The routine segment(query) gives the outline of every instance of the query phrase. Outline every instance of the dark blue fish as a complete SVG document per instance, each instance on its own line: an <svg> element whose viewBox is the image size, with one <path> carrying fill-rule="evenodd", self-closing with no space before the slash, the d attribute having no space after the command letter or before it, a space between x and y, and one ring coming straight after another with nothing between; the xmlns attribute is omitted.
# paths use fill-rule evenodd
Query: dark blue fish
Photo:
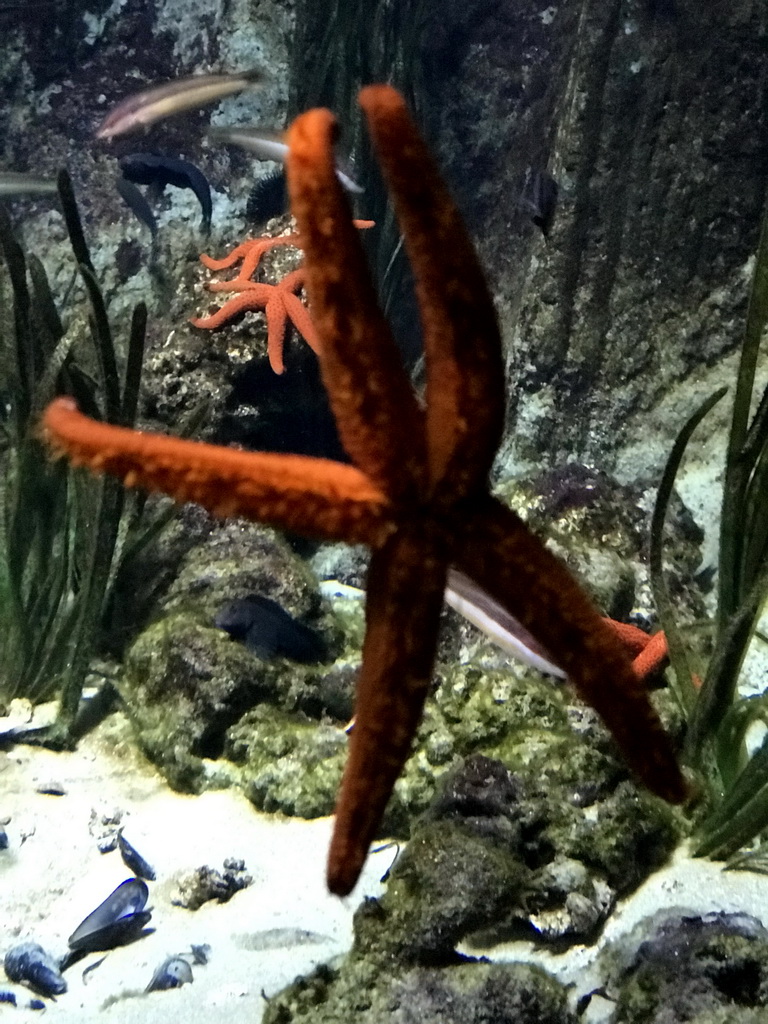
<svg viewBox="0 0 768 1024"><path fill-rule="evenodd" d="M284 657L303 663L316 663L325 660L327 653L325 644L322 639L314 630L295 619L276 602L263 596L254 594L228 603L215 615L214 624L242 643L253 653L263 658Z"/></svg>
<svg viewBox="0 0 768 1024"><path fill-rule="evenodd" d="M134 184L155 186L161 190L167 185L191 189L200 203L203 215L201 228L206 234L210 231L212 214L212 203L210 186L204 174L193 164L183 159L144 153L136 153L122 157L119 162L123 177Z"/></svg>
<svg viewBox="0 0 768 1024"><path fill-rule="evenodd" d="M544 237L548 237L554 218L556 210L559 190L558 185L554 178L546 171L537 171L533 177L529 194L522 197L519 206L530 215L532 221L541 230Z"/></svg>
<svg viewBox="0 0 768 1024"><path fill-rule="evenodd" d="M116 181L116 188L122 199L138 219L149 228L154 245L157 237L158 225L155 216L148 202L143 194L134 183L123 177L118 177Z"/></svg>

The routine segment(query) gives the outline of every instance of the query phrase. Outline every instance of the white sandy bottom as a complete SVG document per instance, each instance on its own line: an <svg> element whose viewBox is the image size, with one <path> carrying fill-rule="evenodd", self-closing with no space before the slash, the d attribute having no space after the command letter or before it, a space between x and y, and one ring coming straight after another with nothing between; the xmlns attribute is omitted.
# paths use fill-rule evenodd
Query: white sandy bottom
<svg viewBox="0 0 768 1024"><path fill-rule="evenodd" d="M263 993L273 994L297 977L349 949L352 938L352 914L363 895L381 893L379 879L391 862L391 851L371 856L356 892L344 901L328 895L323 877L332 819L309 822L259 814L239 792L210 792L197 797L173 793L154 771L131 755L123 765L86 740L74 754L55 754L22 746L0 756L0 819L11 817L7 830L12 845L0 854L0 958L18 941L35 940L57 957L66 952L68 935L130 873L117 852L101 854L89 829L92 808L100 814L117 807L124 811L125 836L155 868L158 881L149 883L153 933L113 952L83 980L83 970L104 954L92 953L65 973L69 990L46 1010L58 1021L181 1021L230 1024L233 1019L259 1021L265 1005ZM195 912L171 905L176 878L204 864L221 871L224 858L242 858L254 883L224 904L209 902ZM211 946L210 963L193 967L194 982L177 990L143 993L155 969L168 955L189 951L191 943ZM67 791L60 797L36 793L36 786L56 779ZM20 987L5 984L0 970L0 987L15 990L21 1006L33 995Z"/></svg>
<svg viewBox="0 0 768 1024"><path fill-rule="evenodd" d="M66 952L68 935L130 873L116 852L101 854L89 829L92 809L101 814L121 807L126 837L157 870L158 881L149 883L153 933L111 953L84 981L82 971L104 954L94 952L66 972L69 991L47 1006L47 1014L63 1024L93 1021L154 1024L231 1024L233 1019L259 1022L266 1004L263 996L277 993L297 976L346 953L352 942L352 914L364 895L381 895L380 878L392 862L392 850L371 855L355 894L342 901L328 894L323 880L332 819L309 822L260 814L237 792L230 790L187 796L170 791L163 779L131 750L117 727L113 744L86 739L75 753L59 755L23 746L0 756L0 819L9 816L10 850L0 852L0 956L17 941L36 940L57 957ZM664 910L698 915L713 911L744 912L768 922L768 877L748 872L723 872L720 864L692 859L679 850L673 860L616 909L597 944L555 955L520 941L484 950L467 944L462 951L498 961L535 961L570 987L571 1003L602 983L596 963L604 947L623 938L640 922ZM221 871L225 857L243 858L254 883L224 904L209 902L195 912L171 905L177 879L204 864ZM189 951L191 944L209 944L212 952L207 966L193 966L194 982L177 990L144 994L154 970L169 955ZM587 1024L607 1019L613 1004L597 996L581 1019ZM36 786L53 780L62 783L67 793L59 797L36 793ZM23 1007L32 995L19 986L4 985L0 971L0 988L14 989ZM15 1011L15 1019L32 1018L34 1010Z"/></svg>

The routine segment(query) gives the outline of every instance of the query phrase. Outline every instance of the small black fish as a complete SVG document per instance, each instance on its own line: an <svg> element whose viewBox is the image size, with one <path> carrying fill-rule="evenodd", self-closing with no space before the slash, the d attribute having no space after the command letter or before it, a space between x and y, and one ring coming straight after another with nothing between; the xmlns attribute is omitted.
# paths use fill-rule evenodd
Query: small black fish
<svg viewBox="0 0 768 1024"><path fill-rule="evenodd" d="M257 224L261 224L284 213L287 206L287 192L285 174L281 169L259 179L254 185L249 193L246 204L246 217Z"/></svg>
<svg viewBox="0 0 768 1024"><path fill-rule="evenodd" d="M135 184L124 177L117 177L116 182L116 188L122 199L135 215L150 231L154 245L157 238L158 226L155 216L145 197Z"/></svg>
<svg viewBox="0 0 768 1024"><path fill-rule="evenodd" d="M322 639L314 630L295 619L276 602L263 596L254 594L230 602L218 611L214 619L214 624L242 643L253 653L263 658L284 657L303 663L316 663L325 660L327 653L325 644Z"/></svg>
<svg viewBox="0 0 768 1024"><path fill-rule="evenodd" d="M123 177L137 185L152 185L161 189L168 185L192 190L201 205L203 216L200 228L207 234L211 230L212 204L210 186L204 174L194 165L188 161L182 159L145 153L136 153L122 157L119 162Z"/></svg>
<svg viewBox="0 0 768 1024"><path fill-rule="evenodd" d="M117 845L120 851L123 861L129 869L133 871L136 876L153 882L156 878L155 870L152 867L124 837L121 829L117 834Z"/></svg>
<svg viewBox="0 0 768 1024"><path fill-rule="evenodd" d="M67 984L60 972L58 963L38 943L26 942L8 949L4 959L4 969L9 980L26 984L35 991L44 996L55 996L66 992Z"/></svg>
<svg viewBox="0 0 768 1024"><path fill-rule="evenodd" d="M530 194L522 197L519 206L530 215L533 222L541 230L544 237L548 237L554 218L556 210L559 190L558 185L554 178L546 171L537 171L534 175L532 180Z"/></svg>

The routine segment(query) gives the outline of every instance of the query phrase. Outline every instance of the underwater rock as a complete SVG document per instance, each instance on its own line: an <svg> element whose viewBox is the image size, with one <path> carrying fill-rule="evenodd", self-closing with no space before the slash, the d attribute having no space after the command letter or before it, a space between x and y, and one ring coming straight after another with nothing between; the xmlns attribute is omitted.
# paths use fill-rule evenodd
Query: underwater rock
<svg viewBox="0 0 768 1024"><path fill-rule="evenodd" d="M124 881L93 911L81 922L69 938L68 943L71 951L80 953L107 950L129 943L138 937L151 917L151 911L144 909L149 895L146 883L137 877Z"/></svg>
<svg viewBox="0 0 768 1024"><path fill-rule="evenodd" d="M122 809L118 808L100 812L92 807L89 822L89 833L96 841L99 852L103 854L111 852L117 848L117 835L121 828L121 823L124 813Z"/></svg>
<svg viewBox="0 0 768 1024"><path fill-rule="evenodd" d="M646 920L638 925L629 941L622 940L623 949L608 951L615 963L607 989L611 995L617 992L615 1009L610 1019L611 1024L668 1024L678 1021L752 1021L750 1009L768 1007L768 930L755 918L743 913L714 913L686 916L666 913L648 938L655 922Z"/></svg>
<svg viewBox="0 0 768 1024"><path fill-rule="evenodd" d="M608 473L576 462L571 462L545 471L528 480L515 479L501 482L498 493L554 551L560 555L584 583L598 605L608 615L624 621L631 615L640 626L655 621L655 612L650 593L647 544L650 527L650 511L646 486L621 484ZM665 554L670 582L676 594L676 608L685 621L706 615L701 590L693 580L701 563L703 534L680 499L674 494L669 506L665 528Z"/></svg>
<svg viewBox="0 0 768 1024"><path fill-rule="evenodd" d="M223 862L223 872L206 865L202 866L179 880L177 884L177 894L170 899L173 904L191 910L197 910L205 903L214 899L221 903L228 902L235 893L251 885L253 880L246 870L244 861L236 858L228 858Z"/></svg>
<svg viewBox="0 0 768 1024"><path fill-rule="evenodd" d="M243 789L247 797L259 809L269 813L279 812L294 817L314 818L332 813L347 754L347 737L341 726L308 721L302 716L291 716L271 707L259 707L247 714L228 734L225 752L227 757L242 766Z"/></svg>
<svg viewBox="0 0 768 1024"><path fill-rule="evenodd" d="M445 775L432 806L415 825L410 842L390 872L387 891L380 901L380 914L386 924L383 932L374 915L360 917L356 949L377 948L382 943L408 961L450 957L462 939L483 947L534 932L539 940L558 947L591 940L606 920L619 896L632 889L667 858L678 836L668 812L629 783L608 785L591 804L588 816L573 798L566 771L558 782L557 769L547 778L538 759L511 772L502 762L475 753Z"/></svg>
<svg viewBox="0 0 768 1024"><path fill-rule="evenodd" d="M120 692L143 749L175 788L198 792L212 781L220 787L238 780L239 772L222 760L220 772L205 763L222 758L228 732L255 706L277 706L290 713L303 712L319 719L332 705L345 712L350 707L339 704L342 688L337 682L329 683L327 701L322 693L327 669L276 660L255 660L250 652L210 625L218 610L247 593L261 593L322 634L333 653L341 648L341 627L318 592L317 582L307 567L270 529L236 521L211 525L208 537L188 552L180 573L156 610L154 620L128 650Z"/></svg>
<svg viewBox="0 0 768 1024"><path fill-rule="evenodd" d="M355 914L355 948L377 959L383 951L401 963L447 964L455 961L457 944L468 935L487 927L516 910L522 915L522 901L527 890L529 870L516 856L514 850L486 842L462 824L444 821L428 823L418 829L390 871L387 890L380 901L367 900Z"/></svg>
<svg viewBox="0 0 768 1024"><path fill-rule="evenodd" d="M52 997L66 992L67 984L59 969L58 962L39 945L33 942L26 942L13 947L5 953L4 964L5 972L9 980L26 984L41 995Z"/></svg>
<svg viewBox="0 0 768 1024"><path fill-rule="evenodd" d="M0 826L0 851L7 850L9 846L9 840L7 832L3 826Z"/></svg>
<svg viewBox="0 0 768 1024"><path fill-rule="evenodd" d="M190 965L182 956L170 956L155 971L145 991L148 992L167 990L180 987L185 984L193 982L193 973Z"/></svg>
<svg viewBox="0 0 768 1024"><path fill-rule="evenodd" d="M338 1021L353 1021L357 1024L424 1024L438 1021L442 1024L576 1024L577 1018L568 1009L566 988L540 968L530 964L494 964L486 962L459 962L444 967L418 966L399 972L385 969L375 976L368 961L356 960L346 972L333 971L322 965L309 976L301 978L269 1001L264 1013L263 1024L292 1024L295 1020L307 1024L334 1024Z"/></svg>

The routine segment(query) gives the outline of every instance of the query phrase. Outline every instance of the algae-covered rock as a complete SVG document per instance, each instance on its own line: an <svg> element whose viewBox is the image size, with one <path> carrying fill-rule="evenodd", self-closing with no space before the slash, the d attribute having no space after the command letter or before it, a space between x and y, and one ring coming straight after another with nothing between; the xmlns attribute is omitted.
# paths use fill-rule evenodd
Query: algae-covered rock
<svg viewBox="0 0 768 1024"><path fill-rule="evenodd" d="M616 1005L610 1024L673 1024L679 1020L700 1024L741 1024L768 1020L768 932L758 920L746 914L713 913L687 916L676 913L663 920L641 922L624 948L611 952L614 962L609 979L610 990L617 992Z"/></svg>
<svg viewBox="0 0 768 1024"><path fill-rule="evenodd" d="M229 731L225 753L232 761L242 763L243 791L258 809L270 812L278 811L291 816L313 818L329 814L333 811L346 757L347 739L344 729L327 721L319 723L300 715L289 715L269 706L260 706L245 715L239 723Z"/></svg>
<svg viewBox="0 0 768 1024"><path fill-rule="evenodd" d="M498 761L476 754L466 759L443 779L436 800L414 829L412 840L392 871L388 889L381 901L382 912L391 917L390 937L398 948L408 948L416 958L451 952L459 941L467 939L486 945L535 930L541 940L558 945L591 940L603 924L619 896L627 893L665 860L677 841L678 831L671 813L656 799L643 796L628 782L591 797L588 814L571 799L572 791L567 781L559 785L523 768L514 772Z"/></svg>
<svg viewBox="0 0 768 1024"><path fill-rule="evenodd" d="M295 1020L307 1024L337 1024L341 1021L353 1021L357 1024L424 1024L438 1021L445 1024L576 1024L576 1017L568 1010L565 988L542 970L530 964L493 964L485 962L464 962L442 967L414 966L397 973L389 971L373 974L367 961L357 960L344 975L321 966L310 977L300 979L269 1003L264 1015L264 1024L290 1024Z"/></svg>
<svg viewBox="0 0 768 1024"><path fill-rule="evenodd" d="M514 843L495 840L462 821L430 821L418 827L414 836L391 870L387 890L380 901L369 900L358 912L355 922L356 946L377 959L383 952L401 961L420 963L449 963L455 960L455 947L467 935L506 917L514 906L521 913L526 893L525 889L530 872L518 856Z"/></svg>
<svg viewBox="0 0 768 1024"><path fill-rule="evenodd" d="M178 575L160 601L154 622L141 633L128 651L119 688L142 748L178 789L192 790L239 781L243 773L223 757L229 731L251 708L266 704L278 711L323 716L331 708L340 715L351 714L351 677L282 658L258 657L213 624L217 612L229 602L255 593L270 598L317 632L331 652L339 652L342 632L305 564L271 529L233 521L212 527L208 535L187 552Z"/></svg>

